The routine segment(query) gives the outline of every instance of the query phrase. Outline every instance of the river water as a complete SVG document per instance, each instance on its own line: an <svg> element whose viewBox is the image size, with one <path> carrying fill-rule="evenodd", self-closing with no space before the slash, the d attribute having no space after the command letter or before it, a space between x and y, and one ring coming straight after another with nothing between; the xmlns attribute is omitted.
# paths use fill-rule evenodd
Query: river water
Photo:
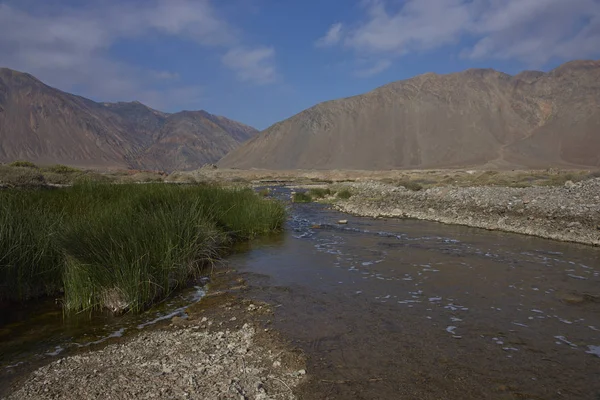
<svg viewBox="0 0 600 400"><path fill-rule="evenodd" d="M308 355L308 372L312 379L300 391L303 399L600 399L600 249L512 234L413 220L381 220L347 216L317 204L292 204L285 233L249 243L243 251L229 258L228 263L242 274L249 285L249 296L275 305L274 327ZM3 317L0 333L1 366L4 372L33 357L43 360L58 356L65 349L74 349L141 329L148 323L184 313L185 306L198 300L203 293L200 287L185 291L164 304L140 316L112 317L105 315L92 321L83 318L63 319L53 301L31 305ZM273 196L289 199L289 188L273 188ZM337 224L340 219L348 220L348 224Z"/></svg>
<svg viewBox="0 0 600 400"><path fill-rule="evenodd" d="M477 399L488 398L551 399L555 398L600 399L600 249L519 235L413 220L380 220L348 216L315 204L295 204L292 210L286 234L276 240L253 242L247 251L232 258L229 263L244 274L252 289L250 296L276 304L275 326L309 355L308 371L315 379L304 389L303 398L368 399ZM289 192L281 187L274 192L285 198ZM348 219L348 224L337 224L340 219Z"/></svg>

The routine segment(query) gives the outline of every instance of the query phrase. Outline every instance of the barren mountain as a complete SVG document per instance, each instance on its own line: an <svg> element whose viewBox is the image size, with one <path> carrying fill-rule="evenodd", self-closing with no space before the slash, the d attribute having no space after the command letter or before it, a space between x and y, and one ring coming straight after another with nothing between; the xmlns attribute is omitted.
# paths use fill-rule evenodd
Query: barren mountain
<svg viewBox="0 0 600 400"><path fill-rule="evenodd" d="M154 110L138 102L124 103L99 103L49 87L30 75L7 69L0 69L0 162L8 162L19 159L45 164L58 163L94 167L110 167L141 168L165 170L184 169L195 169L206 163L213 163L257 132L254 128L203 111L169 114Z"/></svg>
<svg viewBox="0 0 600 400"><path fill-rule="evenodd" d="M321 103L267 129L222 159L218 164L223 167L285 169L308 168L331 169L335 168L356 169L423 168L471 166L505 167L600 166L600 61L573 61L547 73L529 70L515 76L487 69L475 69L447 75L427 74L389 84L362 95Z"/></svg>

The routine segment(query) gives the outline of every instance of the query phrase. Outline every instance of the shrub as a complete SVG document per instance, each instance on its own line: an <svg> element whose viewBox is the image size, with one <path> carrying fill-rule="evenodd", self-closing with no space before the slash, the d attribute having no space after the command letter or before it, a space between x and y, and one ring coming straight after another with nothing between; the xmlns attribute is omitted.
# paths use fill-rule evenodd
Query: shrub
<svg viewBox="0 0 600 400"><path fill-rule="evenodd" d="M292 196L292 202L297 203L308 203L312 201L312 198L310 194L306 192L294 192Z"/></svg>
<svg viewBox="0 0 600 400"><path fill-rule="evenodd" d="M45 184L44 176L37 170L29 167L14 167L0 166L0 183L2 183L14 186L37 186Z"/></svg>
<svg viewBox="0 0 600 400"><path fill-rule="evenodd" d="M331 190L327 188L326 189L320 188L313 188L309 190L309 193L312 198L323 198L327 196L331 195Z"/></svg>
<svg viewBox="0 0 600 400"><path fill-rule="evenodd" d="M47 171L59 174L66 174L79 173L83 171L79 169L74 167L73 167L60 164L56 164L46 168Z"/></svg>
<svg viewBox="0 0 600 400"><path fill-rule="evenodd" d="M43 175L45 182L51 184L57 184L61 185L68 184L72 183L74 180L72 175L70 174L65 174L50 172L44 172Z"/></svg>
<svg viewBox="0 0 600 400"><path fill-rule="evenodd" d="M9 166L13 167L32 168L37 169L38 167L37 165L31 162L22 160L18 160L9 164Z"/></svg>
<svg viewBox="0 0 600 400"><path fill-rule="evenodd" d="M344 188L336 193L336 196L341 199L349 199L353 195L351 191L347 188Z"/></svg>

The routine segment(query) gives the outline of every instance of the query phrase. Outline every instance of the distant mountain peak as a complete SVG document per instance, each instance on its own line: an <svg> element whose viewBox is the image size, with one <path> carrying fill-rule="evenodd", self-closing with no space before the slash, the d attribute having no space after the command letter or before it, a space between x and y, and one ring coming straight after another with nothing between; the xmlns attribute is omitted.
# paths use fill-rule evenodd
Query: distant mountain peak
<svg viewBox="0 0 600 400"><path fill-rule="evenodd" d="M513 76L491 69L471 69L446 75L426 74L388 84L361 95L321 103L273 125L222 159L218 164L223 167L281 169L366 169L439 168L480 166L495 167L600 167L600 136L597 131L600 123L600 62L582 60L567 63L550 72L526 71Z"/></svg>
<svg viewBox="0 0 600 400"><path fill-rule="evenodd" d="M254 129L223 117L217 117L205 112L185 112L170 114L153 109L138 101L109 103L97 103L85 98L60 91L44 84L31 75L1 67L0 73L0 163L23 159L43 164L57 163L96 167L115 167L168 170L181 169L196 169L207 163L213 163L258 132Z"/></svg>

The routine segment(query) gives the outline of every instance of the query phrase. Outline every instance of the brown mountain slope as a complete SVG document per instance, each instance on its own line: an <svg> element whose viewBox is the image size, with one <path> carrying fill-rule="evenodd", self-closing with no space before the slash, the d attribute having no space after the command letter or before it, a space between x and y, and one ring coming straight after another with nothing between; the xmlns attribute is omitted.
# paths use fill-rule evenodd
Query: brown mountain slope
<svg viewBox="0 0 600 400"><path fill-rule="evenodd" d="M137 162L142 168L153 169L160 165L168 165L170 170L180 170L195 169L207 163L214 163L229 152L239 147L240 143L248 139L257 132L252 128L228 119L211 115L203 111L184 111L168 117L159 131L153 144L137 156Z"/></svg>
<svg viewBox="0 0 600 400"><path fill-rule="evenodd" d="M257 132L254 128L203 111L169 114L154 110L138 102L124 103L99 103L49 87L30 75L7 69L0 69L0 163L22 159L44 164L59 163L82 166L100 167L149 168L170 171L176 169L195 169L206 163L213 163Z"/></svg>
<svg viewBox="0 0 600 400"><path fill-rule="evenodd" d="M471 70L447 75L425 74L408 80L391 83L363 95L321 103L271 127L222 159L218 164L223 167L284 169L303 168L318 168L375 169L452 167L478 165L501 166L535 166L574 165L599 166L600 132L598 123L600 116L600 61L579 61L566 64L550 73L527 71L514 77L492 70Z"/></svg>

